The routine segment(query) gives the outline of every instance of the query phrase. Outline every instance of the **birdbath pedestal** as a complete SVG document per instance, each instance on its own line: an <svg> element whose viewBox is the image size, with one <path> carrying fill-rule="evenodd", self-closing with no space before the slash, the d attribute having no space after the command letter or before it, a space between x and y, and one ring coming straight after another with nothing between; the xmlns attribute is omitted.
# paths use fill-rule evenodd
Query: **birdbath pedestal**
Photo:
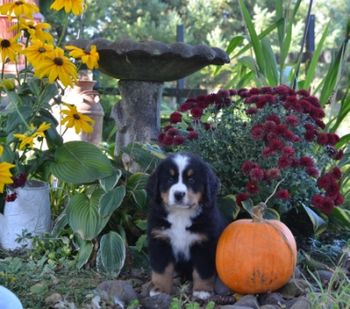
<svg viewBox="0 0 350 309"><path fill-rule="evenodd" d="M79 40L70 43L86 50L90 50L90 46L95 45L100 55L99 66L100 71L119 80L119 87L122 100L115 105L112 112L118 129L116 136L115 155L119 154L122 148L133 142L149 142L157 138L160 128L160 105L163 85L165 81L172 81L180 79L193 73L210 64L221 65L229 62L229 57L224 51L218 48L212 48L206 45L191 45L183 43L166 44L156 41L143 41L137 42L130 40L125 40L114 42L103 39L96 39L91 41Z"/></svg>

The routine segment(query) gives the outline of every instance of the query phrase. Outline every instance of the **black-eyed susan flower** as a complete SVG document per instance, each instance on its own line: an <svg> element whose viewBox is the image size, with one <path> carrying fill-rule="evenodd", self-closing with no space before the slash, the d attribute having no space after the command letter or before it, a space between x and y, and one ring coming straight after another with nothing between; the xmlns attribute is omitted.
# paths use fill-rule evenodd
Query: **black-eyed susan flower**
<svg viewBox="0 0 350 309"><path fill-rule="evenodd" d="M34 142L34 140L35 136L31 134L30 135L18 133L13 135L15 136L14 137L18 139L20 142L19 149L22 150L26 149L27 148L33 148Z"/></svg>
<svg viewBox="0 0 350 309"><path fill-rule="evenodd" d="M5 185L9 185L13 183L12 174L10 170L12 168L16 166L7 162L0 162L0 193L3 193Z"/></svg>
<svg viewBox="0 0 350 309"><path fill-rule="evenodd" d="M92 133L93 129L93 125L95 122L92 118L77 111L77 110L76 106L68 104L64 105L69 109L67 110L62 110L61 112L64 116L64 117L61 121L61 125L65 125L68 129L74 127L76 133L79 134L81 131L85 133Z"/></svg>
<svg viewBox="0 0 350 309"><path fill-rule="evenodd" d="M37 136L36 137L40 136L41 137L45 137L45 136L44 132L50 128L51 126L51 124L46 122L42 122L36 131L33 135Z"/></svg>
<svg viewBox="0 0 350 309"><path fill-rule="evenodd" d="M10 61L15 61L18 54L21 51L22 47L21 45L16 42L18 38L17 35L16 37L9 39L0 39L0 47L1 59L4 64L5 61L7 57Z"/></svg>
<svg viewBox="0 0 350 309"><path fill-rule="evenodd" d="M71 45L68 45L64 47L68 50L70 50L69 55L75 59L79 59L83 62L82 63L86 64L89 69L99 68L98 67L99 55L98 53L95 45L90 46L90 51L87 51L75 46Z"/></svg>
<svg viewBox="0 0 350 309"><path fill-rule="evenodd" d="M47 57L44 57L40 63L33 64L35 72L35 75L39 77L39 78L48 77L50 83L53 83L57 79L62 82L63 86L72 86L74 81L77 79L77 72L76 68L72 62L68 58L64 56L64 51L60 48L55 48L53 51L47 54Z"/></svg>
<svg viewBox="0 0 350 309"><path fill-rule="evenodd" d="M39 8L35 4L31 3L29 3L25 0L20 0L22 1L13 1L9 3L6 3L0 6L0 10L1 14L11 16L13 13L16 17L20 17L20 16L32 18L34 14L39 12Z"/></svg>
<svg viewBox="0 0 350 309"><path fill-rule="evenodd" d="M50 7L50 9L58 11L64 8L65 12L68 13L72 12L75 15L81 15L83 12L85 8L85 1L83 0L55 0Z"/></svg>
<svg viewBox="0 0 350 309"><path fill-rule="evenodd" d="M41 41L44 42L53 43L54 39L50 33L45 30L47 30L51 29L51 25L47 23L41 22L38 23L33 20L21 19L18 24L15 25L10 28L13 30L18 30L16 29L22 30L28 32L28 33L32 39L36 39Z"/></svg>
<svg viewBox="0 0 350 309"><path fill-rule="evenodd" d="M31 45L22 51L22 53L26 56L28 61L35 67L40 64L41 64L43 60L48 54L54 50L54 46L51 44L43 42L39 40L33 40Z"/></svg>

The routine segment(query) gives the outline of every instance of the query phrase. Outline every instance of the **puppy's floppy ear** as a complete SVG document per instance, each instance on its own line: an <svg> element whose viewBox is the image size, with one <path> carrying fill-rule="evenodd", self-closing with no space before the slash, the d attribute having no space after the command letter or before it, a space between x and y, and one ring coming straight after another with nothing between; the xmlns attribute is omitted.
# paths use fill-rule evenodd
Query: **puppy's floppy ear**
<svg viewBox="0 0 350 309"><path fill-rule="evenodd" d="M158 178L159 172L159 167L150 175L146 188L147 194L150 200L151 199L155 200L158 198L159 192L159 176Z"/></svg>
<svg viewBox="0 0 350 309"><path fill-rule="evenodd" d="M215 174L211 167L207 164L206 163L207 168L206 169L206 187L205 198L208 204L213 204L215 201L220 187L220 183L219 179Z"/></svg>

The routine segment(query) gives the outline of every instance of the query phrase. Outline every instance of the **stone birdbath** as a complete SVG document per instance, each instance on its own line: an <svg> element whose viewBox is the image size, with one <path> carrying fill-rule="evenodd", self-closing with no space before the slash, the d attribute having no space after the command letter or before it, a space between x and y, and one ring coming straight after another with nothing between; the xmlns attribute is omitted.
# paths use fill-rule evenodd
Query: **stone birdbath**
<svg viewBox="0 0 350 309"><path fill-rule="evenodd" d="M157 138L160 128L160 106L162 90L164 82L177 80L185 77L199 70L208 65L222 65L229 62L229 57L224 51L218 48L212 48L206 45L191 45L183 43L166 44L158 41L144 41L136 42L128 39L114 42L103 39L97 39L90 41L80 39L69 43L89 51L91 45L96 45L100 56L99 67L100 71L119 80L119 88L122 100L115 105L113 112L117 127L115 154L119 154L122 148L133 142L148 142Z"/></svg>

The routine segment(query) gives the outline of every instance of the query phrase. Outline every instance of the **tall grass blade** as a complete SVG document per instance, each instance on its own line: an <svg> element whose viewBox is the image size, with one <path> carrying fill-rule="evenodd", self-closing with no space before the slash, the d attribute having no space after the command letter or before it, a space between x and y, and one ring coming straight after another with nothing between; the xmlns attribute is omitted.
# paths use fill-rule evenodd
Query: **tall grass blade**
<svg viewBox="0 0 350 309"><path fill-rule="evenodd" d="M266 70L266 77L270 86L275 86L277 85L279 80L279 76L277 64L276 60L275 55L271 47L270 40L269 42L268 38L264 38L263 40L262 38L262 48L263 54Z"/></svg>

